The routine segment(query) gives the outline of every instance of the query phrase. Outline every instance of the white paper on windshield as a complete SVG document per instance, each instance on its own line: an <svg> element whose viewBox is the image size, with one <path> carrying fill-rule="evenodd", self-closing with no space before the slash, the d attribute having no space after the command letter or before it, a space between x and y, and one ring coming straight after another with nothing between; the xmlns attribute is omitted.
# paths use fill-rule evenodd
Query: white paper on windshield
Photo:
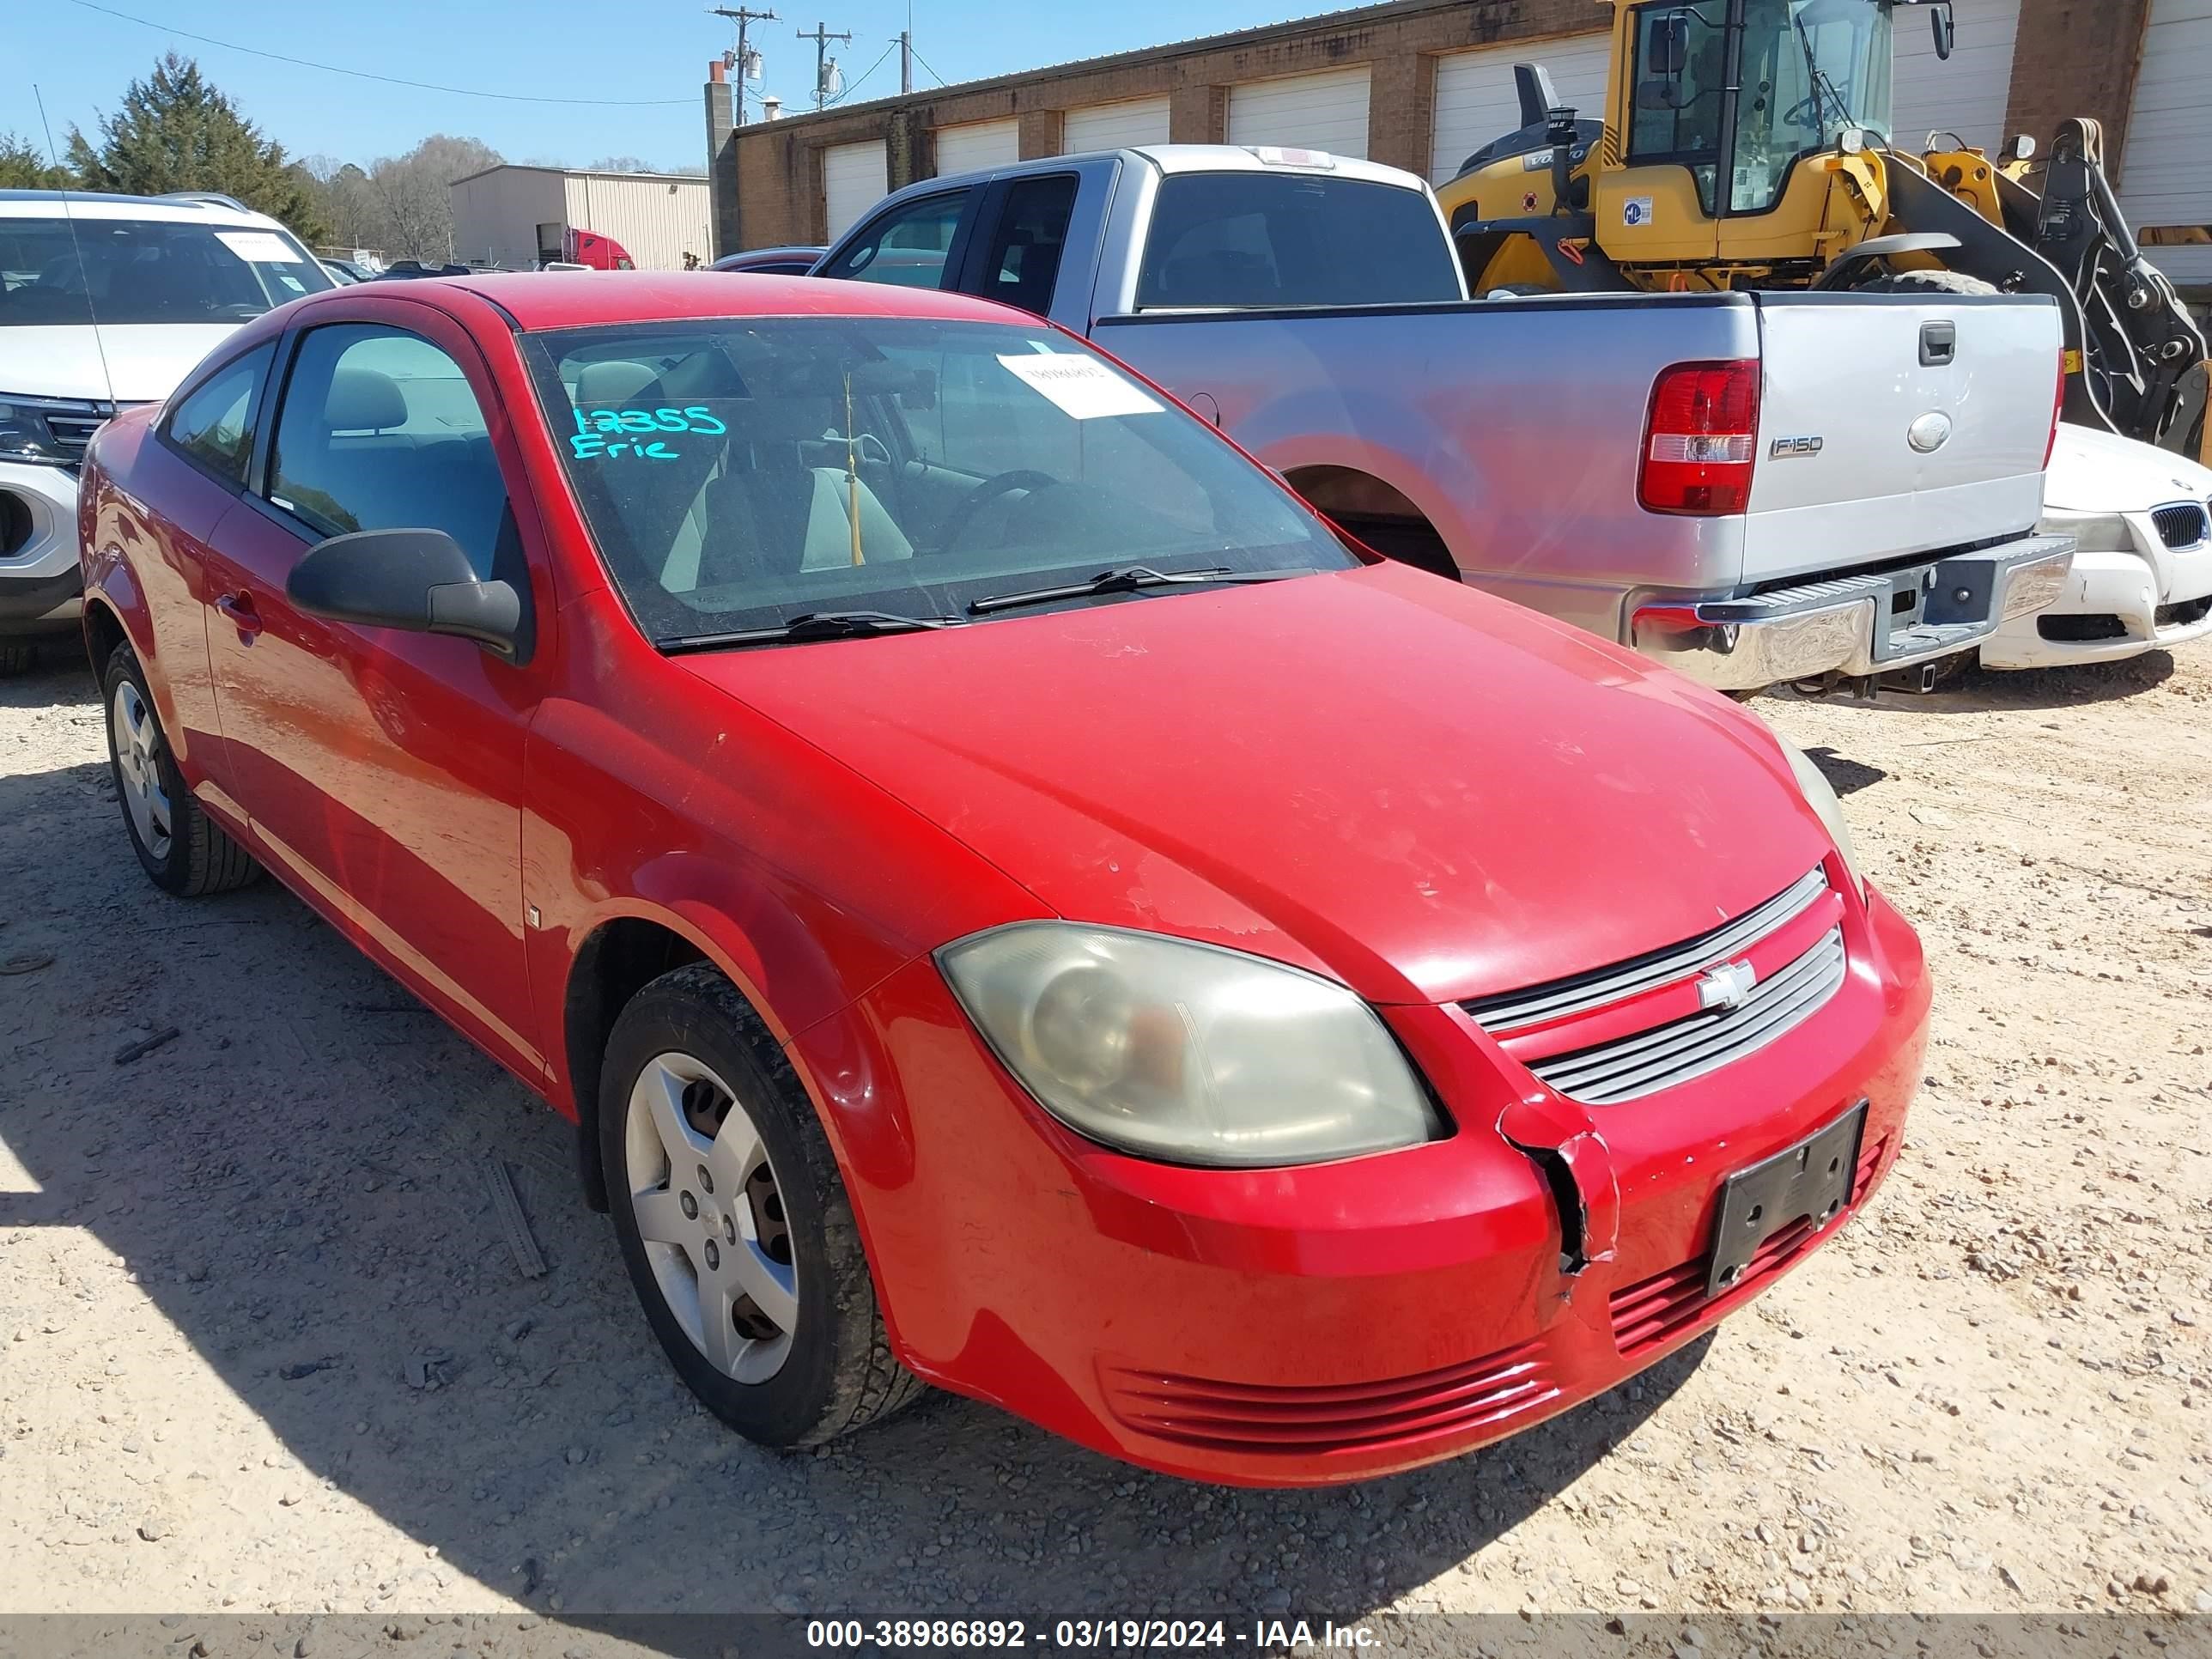
<svg viewBox="0 0 2212 1659"><path fill-rule="evenodd" d="M1079 421L1164 411L1162 404L1100 362L1071 354L1001 354L997 361L1072 417Z"/></svg>
<svg viewBox="0 0 2212 1659"><path fill-rule="evenodd" d="M282 238L272 233L258 231L218 231L215 233L220 241L240 258L252 263L295 264L299 263L299 256Z"/></svg>

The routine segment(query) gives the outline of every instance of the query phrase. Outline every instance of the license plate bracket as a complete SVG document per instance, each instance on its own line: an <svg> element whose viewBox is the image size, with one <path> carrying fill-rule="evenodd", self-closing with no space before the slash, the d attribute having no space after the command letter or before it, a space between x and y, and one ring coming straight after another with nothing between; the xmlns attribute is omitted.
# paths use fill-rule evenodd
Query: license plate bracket
<svg viewBox="0 0 2212 1659"><path fill-rule="evenodd" d="M1707 1295L1717 1296L1739 1285L1753 1257L1768 1240L1801 1219L1811 1220L1816 1232L1832 1224L1850 1202L1869 1105L1863 1099L1841 1117L1796 1146L1755 1165L1735 1172L1723 1180L1709 1264Z"/></svg>

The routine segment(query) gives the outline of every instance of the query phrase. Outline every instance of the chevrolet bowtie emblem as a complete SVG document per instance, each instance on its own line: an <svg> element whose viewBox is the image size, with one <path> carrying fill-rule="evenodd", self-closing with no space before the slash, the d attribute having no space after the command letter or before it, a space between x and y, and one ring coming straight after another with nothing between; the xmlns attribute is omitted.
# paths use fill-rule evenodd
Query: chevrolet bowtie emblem
<svg viewBox="0 0 2212 1659"><path fill-rule="evenodd" d="M1759 981L1756 971L1749 962L1738 962L1715 968L1705 973L1698 982L1700 1007L1705 1010L1735 1011L1747 1005Z"/></svg>

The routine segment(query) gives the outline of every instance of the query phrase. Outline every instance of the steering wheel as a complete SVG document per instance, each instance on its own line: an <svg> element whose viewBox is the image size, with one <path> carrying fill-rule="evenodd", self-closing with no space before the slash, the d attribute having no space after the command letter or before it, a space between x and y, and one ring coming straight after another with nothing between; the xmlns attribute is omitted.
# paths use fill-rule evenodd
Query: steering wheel
<svg viewBox="0 0 2212 1659"><path fill-rule="evenodd" d="M1810 127L1818 124L1824 112L1824 100L1818 95L1810 95L1792 106L1782 118L1784 127Z"/></svg>
<svg viewBox="0 0 2212 1659"><path fill-rule="evenodd" d="M1034 469L1017 469L997 474L977 485L948 513L940 540L940 551L951 552L982 506L1017 489L1035 493L1060 485L1060 480Z"/></svg>

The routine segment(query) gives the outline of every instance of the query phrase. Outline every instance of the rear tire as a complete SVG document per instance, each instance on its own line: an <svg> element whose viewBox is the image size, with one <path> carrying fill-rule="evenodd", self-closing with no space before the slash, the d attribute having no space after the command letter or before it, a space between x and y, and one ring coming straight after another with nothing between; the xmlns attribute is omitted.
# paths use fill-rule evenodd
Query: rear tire
<svg viewBox="0 0 2212 1659"><path fill-rule="evenodd" d="M1938 294L1958 295L1993 295L2003 291L1996 285L1965 273L1943 270L1925 270L1890 273L1865 285L1860 292Z"/></svg>
<svg viewBox="0 0 2212 1659"><path fill-rule="evenodd" d="M622 1012L611 1035L601 1073L598 1127L610 1206L623 1255L649 1325L684 1382L712 1412L749 1439L779 1449L820 1444L901 1409L926 1388L892 1356L849 1198L811 1102L765 1025L737 989L710 963L695 963L654 979Z"/></svg>
<svg viewBox="0 0 2212 1659"><path fill-rule="evenodd" d="M38 653L35 645L20 642L0 642L0 678L18 676L30 672L37 664Z"/></svg>
<svg viewBox="0 0 2212 1659"><path fill-rule="evenodd" d="M244 848L204 813L173 760L141 665L127 643L112 652L102 676L112 773L126 831L143 868L158 888L180 896L199 896L236 890L256 879L260 868Z"/></svg>

